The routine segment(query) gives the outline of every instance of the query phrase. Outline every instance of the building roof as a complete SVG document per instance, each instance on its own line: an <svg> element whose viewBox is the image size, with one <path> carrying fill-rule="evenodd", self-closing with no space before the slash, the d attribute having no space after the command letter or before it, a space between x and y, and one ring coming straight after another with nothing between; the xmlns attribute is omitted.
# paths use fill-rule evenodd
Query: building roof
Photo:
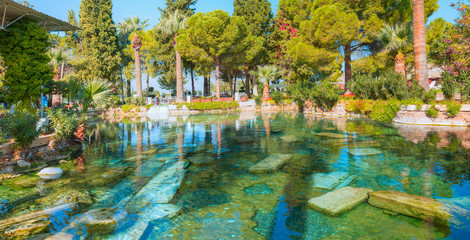
<svg viewBox="0 0 470 240"><path fill-rule="evenodd" d="M36 21L40 26L45 28L48 32L57 31L75 31L81 29L68 23L43 13L33 9L20 4L11 0L0 0L0 30L5 30L12 24L18 20L22 18L27 18Z"/></svg>

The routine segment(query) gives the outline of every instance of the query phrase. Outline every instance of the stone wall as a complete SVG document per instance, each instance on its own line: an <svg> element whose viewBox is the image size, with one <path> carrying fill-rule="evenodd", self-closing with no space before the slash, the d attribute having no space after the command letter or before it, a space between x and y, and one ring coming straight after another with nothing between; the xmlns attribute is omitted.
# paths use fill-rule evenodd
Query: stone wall
<svg viewBox="0 0 470 240"><path fill-rule="evenodd" d="M454 126L465 127L470 125L470 104L464 104L460 112L457 116L453 117L449 117L447 113L447 109L445 105L438 105L434 106L439 110L439 116L436 118L431 118L427 116L426 111L432 105L423 105L421 109L417 109L417 105L411 105L402 108L402 110L398 112L393 122L397 123L419 125L449 126Z"/></svg>

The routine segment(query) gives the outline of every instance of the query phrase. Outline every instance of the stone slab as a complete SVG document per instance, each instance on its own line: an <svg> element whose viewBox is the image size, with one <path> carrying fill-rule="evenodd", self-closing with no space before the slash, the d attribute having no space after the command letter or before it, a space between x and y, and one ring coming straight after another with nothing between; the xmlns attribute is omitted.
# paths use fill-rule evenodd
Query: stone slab
<svg viewBox="0 0 470 240"><path fill-rule="evenodd" d="M237 143L242 144L250 144L254 142L255 140L254 138L247 136L242 136L240 137L236 137L236 139L235 139Z"/></svg>
<svg viewBox="0 0 470 240"><path fill-rule="evenodd" d="M351 155L356 156L368 156L379 155L383 153L383 152L377 149L373 148L354 148L352 149L348 149L348 153Z"/></svg>
<svg viewBox="0 0 470 240"><path fill-rule="evenodd" d="M313 135L321 137L335 138L339 139L343 139L348 135L336 133L322 132L324 133L317 133Z"/></svg>
<svg viewBox="0 0 470 240"><path fill-rule="evenodd" d="M408 216L436 223L437 225L449 226L449 221L452 215L446 211L442 203L434 199L392 191L377 191L369 193L369 204L376 207L399 213Z"/></svg>
<svg viewBox="0 0 470 240"><path fill-rule="evenodd" d="M191 163L192 164L198 166L205 166L213 164L215 161L215 159L213 157L209 156L195 156L191 157L188 157L188 159Z"/></svg>
<svg viewBox="0 0 470 240"><path fill-rule="evenodd" d="M254 173L264 173L276 171L278 170L289 161L292 157L292 155L288 154L272 154L260 162L254 165L249 168L249 172Z"/></svg>
<svg viewBox="0 0 470 240"><path fill-rule="evenodd" d="M48 167L43 169L38 173L37 174L38 176L44 179L57 179L61 177L63 173L63 171L61 168L57 167Z"/></svg>
<svg viewBox="0 0 470 240"><path fill-rule="evenodd" d="M341 215L353 209L359 205L367 200L369 192L372 192L372 190L365 188L358 188L347 187L328 193L319 197L313 198L308 201L308 205L317 211L329 216L336 217Z"/></svg>
<svg viewBox="0 0 470 240"><path fill-rule="evenodd" d="M153 204L142 209L138 214L138 218L136 222L129 228L112 235L106 239L113 240L120 240L137 239L141 239L143 234L149 226L150 222L158 219L162 219L169 218L173 217L179 213L181 209L181 207L175 205L169 204Z"/></svg>
<svg viewBox="0 0 470 240"><path fill-rule="evenodd" d="M281 140L287 143L290 143L299 142L303 140L298 137L294 135L286 135L279 138L281 139Z"/></svg>
<svg viewBox="0 0 470 240"><path fill-rule="evenodd" d="M332 172L328 173L314 173L311 178L313 181L313 188L317 188L321 189L330 190L334 189L337 186L344 180L348 178L349 174L346 172Z"/></svg>

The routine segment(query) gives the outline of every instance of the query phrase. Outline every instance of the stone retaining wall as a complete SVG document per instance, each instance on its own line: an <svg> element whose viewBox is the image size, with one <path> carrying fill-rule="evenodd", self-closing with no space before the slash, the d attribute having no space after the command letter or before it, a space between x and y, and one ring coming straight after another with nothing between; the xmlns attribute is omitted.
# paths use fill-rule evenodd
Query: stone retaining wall
<svg viewBox="0 0 470 240"><path fill-rule="evenodd" d="M432 118L428 117L426 113L427 109L431 107L431 105L423 105L421 109L417 109L417 105L410 105L405 108L404 106L401 111L399 111L393 121L393 122L397 123L417 125L423 125L446 126L454 126L465 127L470 125L470 104L464 104L460 112L457 116L453 117L449 117L447 113L447 109L445 105L435 105L436 109L439 110L439 116L436 118Z"/></svg>
<svg viewBox="0 0 470 240"><path fill-rule="evenodd" d="M56 133L52 134L40 136L36 139L33 142L30 146L29 148L34 148L43 146L47 146L56 134L54 134ZM14 151L13 147L14 143L15 142L11 142L0 145L0 153L3 155L9 155L13 153Z"/></svg>

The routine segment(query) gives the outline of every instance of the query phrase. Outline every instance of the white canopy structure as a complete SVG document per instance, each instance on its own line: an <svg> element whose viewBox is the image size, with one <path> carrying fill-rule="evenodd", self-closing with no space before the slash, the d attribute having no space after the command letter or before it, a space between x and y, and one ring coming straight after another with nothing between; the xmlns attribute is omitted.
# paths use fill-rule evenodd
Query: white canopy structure
<svg viewBox="0 0 470 240"><path fill-rule="evenodd" d="M43 13L33 9L20 4L11 0L0 0L0 30L6 30L10 26L20 19L27 18L36 21L40 26L45 28L48 32L63 31L75 31L81 29L68 23Z"/></svg>

